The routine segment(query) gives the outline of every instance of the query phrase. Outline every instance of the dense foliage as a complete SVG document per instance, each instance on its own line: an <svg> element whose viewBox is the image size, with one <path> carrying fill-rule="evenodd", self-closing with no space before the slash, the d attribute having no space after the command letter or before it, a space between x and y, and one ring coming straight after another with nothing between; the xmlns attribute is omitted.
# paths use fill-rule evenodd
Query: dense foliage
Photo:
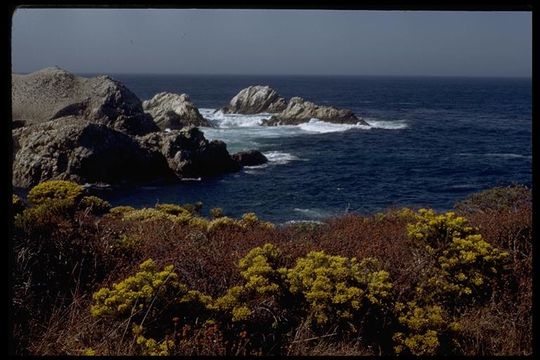
<svg viewBox="0 0 540 360"><path fill-rule="evenodd" d="M532 352L532 223L530 190L522 187L491 190L476 194L456 205L455 212L438 213L429 209L395 209L369 216L349 215L319 223L276 226L249 213L237 219L225 216L221 208L212 209L210 219L201 216L201 204L158 204L153 208L112 207L99 197L87 195L81 186L65 181L50 181L37 186L28 193L28 203L13 195L14 232L13 245L15 264L12 273L13 352L18 354L61 355L317 355L328 354L353 355L524 355Z"/></svg>

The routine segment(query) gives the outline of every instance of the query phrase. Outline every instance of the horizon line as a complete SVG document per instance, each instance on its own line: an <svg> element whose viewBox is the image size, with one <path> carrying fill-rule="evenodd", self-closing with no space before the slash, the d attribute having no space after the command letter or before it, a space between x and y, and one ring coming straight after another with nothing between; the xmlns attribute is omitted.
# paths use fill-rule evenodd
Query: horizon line
<svg viewBox="0 0 540 360"><path fill-rule="evenodd" d="M244 73L178 73L172 72L168 73L138 72L105 72L83 71L72 71L64 69L65 70L72 73L82 75L138 75L161 76L218 76L261 77L267 76L272 77L299 76L297 77L420 77L443 78L484 78L531 79L532 81L532 75L444 75L422 74L290 74L266 74ZM42 69L26 72L12 72L12 74L29 74Z"/></svg>

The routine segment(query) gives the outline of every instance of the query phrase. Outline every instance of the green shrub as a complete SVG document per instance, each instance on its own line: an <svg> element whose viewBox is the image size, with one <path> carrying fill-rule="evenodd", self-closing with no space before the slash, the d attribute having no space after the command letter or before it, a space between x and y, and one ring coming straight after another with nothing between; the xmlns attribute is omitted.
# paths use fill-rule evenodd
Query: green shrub
<svg viewBox="0 0 540 360"><path fill-rule="evenodd" d="M32 188L28 194L28 200L34 205L40 205L52 201L56 201L65 200L70 202L75 205L82 196L84 192L84 188L82 186L70 181L60 180L50 180L41 183Z"/></svg>
<svg viewBox="0 0 540 360"><path fill-rule="evenodd" d="M68 218L72 216L75 210L74 205L71 199L60 199L62 200L52 201L39 205L26 208L14 217L14 226L18 229L23 231L28 234L37 234L41 232L46 228L51 226L56 227L56 221L61 218Z"/></svg>
<svg viewBox="0 0 540 360"><path fill-rule="evenodd" d="M146 222L144 221L164 220L168 220L174 222L178 221L178 217L175 216L162 211L151 208L144 208L142 209L137 209L129 211L123 213L123 219L127 221L139 221Z"/></svg>
<svg viewBox="0 0 540 360"><path fill-rule="evenodd" d="M16 214L20 213L21 212L25 209L25 205L21 198L18 196L14 194L12 196L12 205L13 213Z"/></svg>
<svg viewBox="0 0 540 360"><path fill-rule="evenodd" d="M110 203L98 197L94 196L84 196L81 200L79 204L79 209L89 209L93 214L101 215L107 213L111 208Z"/></svg>
<svg viewBox="0 0 540 360"><path fill-rule="evenodd" d="M179 205L173 204L159 204L155 206L155 209L163 212L167 214L170 214L175 216L188 215L190 214L190 211L183 207Z"/></svg>
<svg viewBox="0 0 540 360"><path fill-rule="evenodd" d="M218 207L219 208L212 208L210 211L211 216L213 219L217 219L223 217L224 217L223 209Z"/></svg>
<svg viewBox="0 0 540 360"><path fill-rule="evenodd" d="M469 214L476 212L507 211L515 209L524 204L532 204L532 193L530 188L522 185L515 185L513 186L492 188L478 193L474 193L465 199L456 203L454 207L457 211Z"/></svg>
<svg viewBox="0 0 540 360"><path fill-rule="evenodd" d="M208 232L212 232L217 230L219 229L234 228L239 229L243 229L243 226L237 221L229 217L224 216L222 217L214 217L214 219L210 221L207 227Z"/></svg>
<svg viewBox="0 0 540 360"><path fill-rule="evenodd" d="M116 216L121 217L125 214L132 211L136 210L136 209L130 206L116 206L118 207L113 207L109 210L109 214L113 216Z"/></svg>

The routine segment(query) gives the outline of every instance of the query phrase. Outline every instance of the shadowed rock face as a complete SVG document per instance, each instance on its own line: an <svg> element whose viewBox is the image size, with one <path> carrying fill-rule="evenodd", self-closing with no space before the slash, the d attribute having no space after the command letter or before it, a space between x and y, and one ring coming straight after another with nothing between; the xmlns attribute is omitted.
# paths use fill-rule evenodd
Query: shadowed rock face
<svg viewBox="0 0 540 360"><path fill-rule="evenodd" d="M256 85L258 86L251 86L242 90L235 96L231 100L228 106L221 109L224 113L250 114L265 113L276 113L282 111L286 106L286 102L284 98L280 97L276 91L268 86Z"/></svg>
<svg viewBox="0 0 540 360"><path fill-rule="evenodd" d="M299 97L293 97L290 100L285 109L280 113L271 117L270 119L263 121L263 125L273 126L278 125L296 125L302 123L309 122L312 118L316 118L320 120L334 123L349 124L357 124L368 125L364 120L357 118L351 110L337 108L329 106L320 106L305 100Z"/></svg>
<svg viewBox="0 0 540 360"><path fill-rule="evenodd" d="M140 135L160 130L150 116L144 113L141 102L132 92L119 82L107 76L102 76L87 78L78 76L58 68L46 68L39 71L24 75L12 74L12 117L15 122L27 125L38 124L43 122L68 116L80 117L92 122L100 123L128 134Z"/></svg>
<svg viewBox="0 0 540 360"><path fill-rule="evenodd" d="M241 166L231 158L224 143L220 141L208 141L200 131L194 127L168 132L157 132L137 137L133 137L101 124L92 123L83 118L66 117L41 124L16 129L12 131L14 147L13 168L13 185L17 187L29 187L49 179L62 179L85 183L102 182L114 184L123 183L138 183L160 178L175 178L210 176L225 172L240 170Z"/></svg>
<svg viewBox="0 0 540 360"><path fill-rule="evenodd" d="M153 117L154 121L158 125L160 129L180 129L189 125L198 126L210 127L211 125L199 112L195 105L190 100L188 94L178 94L162 92L157 94L152 99L147 100L142 103L144 111Z"/></svg>
<svg viewBox="0 0 540 360"><path fill-rule="evenodd" d="M70 117L59 119L32 126L19 128L12 131L14 142L13 173L13 185L19 187L29 187L49 179L61 179L82 182L104 182L111 183L143 181L158 176L164 176L170 173L165 159L153 156L141 148L135 139L125 134L102 124L93 123L83 118Z"/></svg>
<svg viewBox="0 0 540 360"><path fill-rule="evenodd" d="M188 127L181 130L175 130L168 132L162 132L149 134L138 138L138 143L151 154L160 154L167 160L168 166L178 178L185 178L215 175L221 173L240 170L241 166L232 159L226 148L226 144L218 140L208 141L200 130L195 127Z"/></svg>
<svg viewBox="0 0 540 360"><path fill-rule="evenodd" d="M259 151L255 150L250 150L246 151L242 151L234 154L232 156L233 159L243 166L255 166L264 164L268 162L266 156Z"/></svg>

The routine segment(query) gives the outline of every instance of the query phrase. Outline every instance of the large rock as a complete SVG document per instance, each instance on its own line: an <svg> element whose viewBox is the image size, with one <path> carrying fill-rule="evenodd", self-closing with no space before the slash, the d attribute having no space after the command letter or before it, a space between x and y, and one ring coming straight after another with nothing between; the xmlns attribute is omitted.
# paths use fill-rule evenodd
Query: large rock
<svg viewBox="0 0 540 360"><path fill-rule="evenodd" d="M19 128L12 131L14 150L12 184L17 187L28 187L33 186L45 180L58 179L70 180L82 183L102 182L111 183L144 181L153 178L171 174L166 161L163 157L157 157L143 149L133 137L113 129L105 125L91 122L84 118L78 117L65 117L60 119L50 121L40 124Z"/></svg>
<svg viewBox="0 0 540 360"><path fill-rule="evenodd" d="M330 106L321 106L305 100L299 97L293 97L290 100L285 109L280 113L271 117L270 119L263 121L263 125L275 126L276 125L297 125L301 123L308 122L313 118L328 122L346 124L357 124L368 125L365 121L355 116L353 112L347 109L340 109Z"/></svg>
<svg viewBox="0 0 540 360"><path fill-rule="evenodd" d="M251 86L242 90L235 96L231 100L228 106L221 109L224 113L252 114L265 113L278 113L286 108L286 102L284 98L280 97L276 91L268 86L256 85L258 86Z"/></svg>
<svg viewBox="0 0 540 360"><path fill-rule="evenodd" d="M189 125L198 126L210 127L211 125L199 112L195 105L190 100L188 94L179 94L163 92L156 94L152 99L147 100L142 103L144 111L151 115L158 126L162 129L180 129Z"/></svg>
<svg viewBox="0 0 540 360"><path fill-rule="evenodd" d="M16 125L32 125L59 118L69 116L81 117L93 122L104 124L120 131L130 134L141 135L160 130L150 116L144 113L141 102L132 92L119 82L107 76L102 76L87 78L78 76L58 68L46 68L39 71L24 75L12 74L12 117Z"/></svg>
<svg viewBox="0 0 540 360"><path fill-rule="evenodd" d="M227 150L224 142L217 140L209 141L205 138L203 133L196 127L188 127L181 130L173 130L169 132L160 132L150 134L137 138L142 147L152 154L161 154L167 161L169 167L178 178L190 178L204 176L211 176L221 173L240 170L241 166L237 162L233 160Z"/></svg>
<svg viewBox="0 0 540 360"><path fill-rule="evenodd" d="M264 164L268 162L267 157L259 151L255 150L249 150L247 151L241 151L232 155L233 159L243 166L255 166Z"/></svg>

